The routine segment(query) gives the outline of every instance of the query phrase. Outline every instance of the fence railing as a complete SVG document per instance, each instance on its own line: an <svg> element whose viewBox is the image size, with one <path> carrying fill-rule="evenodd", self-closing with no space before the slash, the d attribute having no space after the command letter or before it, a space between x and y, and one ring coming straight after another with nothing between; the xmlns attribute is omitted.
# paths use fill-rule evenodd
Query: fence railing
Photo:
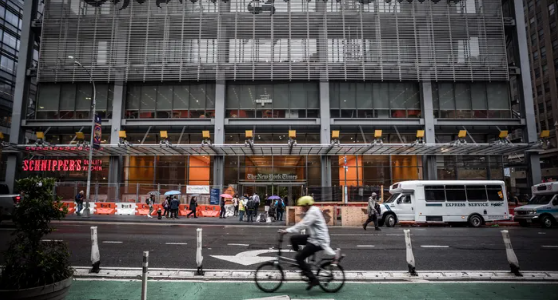
<svg viewBox="0 0 558 300"><path fill-rule="evenodd" d="M165 198L164 194L169 191L181 191L180 202L183 204L188 204L191 196L197 196L198 203L203 204L210 204L210 194L187 193L187 186L178 184L156 184L134 183L92 183L91 188L91 197L90 201L97 202L121 202L144 203L151 193L158 195L157 202L162 202ZM314 197L317 202L344 202L344 191L343 186L324 187L318 186L310 186L305 189L305 193ZM368 198L373 192L377 193L379 198L387 198L389 195L387 190L384 190L384 186L366 186L356 187L352 186L347 188L348 202L366 202ZM86 190L86 182L59 182L55 184L55 195L62 198L63 201L73 201L78 193ZM210 190L219 189L219 193L223 193L227 186L209 186Z"/></svg>

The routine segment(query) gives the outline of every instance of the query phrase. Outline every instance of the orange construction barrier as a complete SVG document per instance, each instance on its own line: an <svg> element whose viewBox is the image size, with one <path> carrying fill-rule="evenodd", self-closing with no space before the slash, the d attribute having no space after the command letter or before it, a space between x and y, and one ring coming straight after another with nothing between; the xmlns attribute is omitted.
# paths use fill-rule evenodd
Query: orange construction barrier
<svg viewBox="0 0 558 300"><path fill-rule="evenodd" d="M74 214L76 210L76 206L75 202L62 202L62 205L66 207L68 211L68 214ZM62 208L61 209L62 211Z"/></svg>
<svg viewBox="0 0 558 300"><path fill-rule="evenodd" d="M114 215L116 212L116 205L115 203L101 202L97 202L96 204L95 202L96 209L94 213L94 214L103 215Z"/></svg>
<svg viewBox="0 0 558 300"><path fill-rule="evenodd" d="M135 215L139 215L146 216L149 212L149 206L147 204L143 203L138 203L137 205L137 209Z"/></svg>
<svg viewBox="0 0 558 300"><path fill-rule="evenodd" d="M161 213L165 212L164 211L164 209L162 205L163 204L153 204L153 212L151 214L152 216L156 216L157 215L157 211L160 207L161 210ZM148 207L148 212L149 210L149 205Z"/></svg>
<svg viewBox="0 0 558 300"><path fill-rule="evenodd" d="M202 205L198 206L198 208L200 211L200 215L204 217L219 217L220 213L220 207L216 205Z"/></svg>

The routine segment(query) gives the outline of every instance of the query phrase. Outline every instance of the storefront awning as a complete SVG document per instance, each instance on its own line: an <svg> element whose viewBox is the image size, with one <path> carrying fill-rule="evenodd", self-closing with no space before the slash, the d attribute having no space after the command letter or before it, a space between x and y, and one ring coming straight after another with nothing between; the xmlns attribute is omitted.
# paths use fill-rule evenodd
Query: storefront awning
<svg viewBox="0 0 558 300"><path fill-rule="evenodd" d="M105 144L99 149L93 151L93 156L205 156L273 156L302 155L335 156L346 155L508 155L520 153L527 151L539 151L539 144L502 144L498 143L466 144L447 143L439 144L405 144L395 143L373 144L356 144L325 145L321 144L302 144L290 146L286 144L256 144L251 147L241 144L204 145L198 144L165 145L153 144L141 144L124 146L115 144ZM79 147L75 145L52 145L46 146L24 145L3 147L2 152L23 152L31 155L52 157L61 156L89 156L89 147Z"/></svg>

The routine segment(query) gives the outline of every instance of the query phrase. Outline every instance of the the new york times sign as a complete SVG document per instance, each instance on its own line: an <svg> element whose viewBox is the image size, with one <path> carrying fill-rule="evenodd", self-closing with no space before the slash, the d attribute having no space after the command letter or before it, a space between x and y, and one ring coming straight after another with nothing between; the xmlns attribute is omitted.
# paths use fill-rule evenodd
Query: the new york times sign
<svg viewBox="0 0 558 300"><path fill-rule="evenodd" d="M248 11L254 14L259 14L265 11L269 11L272 15L275 11L275 7L273 5L273 0L268 0L264 3L260 4L258 0L254 0L249 3L247 7ZM116 5L122 4L119 10L123 10L129 6L131 1L135 1L140 4L142 4L150 0L83 0L88 4L95 7L99 7L108 1ZM157 7L161 8L161 4L167 4L172 0L155 0ZM189 0L179 0L181 4L182 3ZM210 0L214 3L219 0ZM199 0L190 0L192 2L196 2ZM222 0L225 2L228 0Z"/></svg>

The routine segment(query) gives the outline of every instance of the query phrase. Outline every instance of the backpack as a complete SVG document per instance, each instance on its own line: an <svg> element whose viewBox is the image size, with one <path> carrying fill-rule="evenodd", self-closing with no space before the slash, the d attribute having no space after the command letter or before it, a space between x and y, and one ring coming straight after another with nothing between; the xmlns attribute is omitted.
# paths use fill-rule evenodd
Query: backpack
<svg viewBox="0 0 558 300"><path fill-rule="evenodd" d="M285 205L286 204L284 204L282 199L280 199L279 201L278 199L277 206L277 210L283 211L282 210L284 209Z"/></svg>
<svg viewBox="0 0 558 300"><path fill-rule="evenodd" d="M251 210L255 209L256 205L256 201L252 199L248 201L247 206L248 209Z"/></svg>
<svg viewBox="0 0 558 300"><path fill-rule="evenodd" d="M267 220L267 215L265 213L261 213L259 216L259 222L266 222Z"/></svg>
<svg viewBox="0 0 558 300"><path fill-rule="evenodd" d="M379 202L376 202L374 208L377 212L379 216L380 214L381 216L381 208L379 204L377 203Z"/></svg>

